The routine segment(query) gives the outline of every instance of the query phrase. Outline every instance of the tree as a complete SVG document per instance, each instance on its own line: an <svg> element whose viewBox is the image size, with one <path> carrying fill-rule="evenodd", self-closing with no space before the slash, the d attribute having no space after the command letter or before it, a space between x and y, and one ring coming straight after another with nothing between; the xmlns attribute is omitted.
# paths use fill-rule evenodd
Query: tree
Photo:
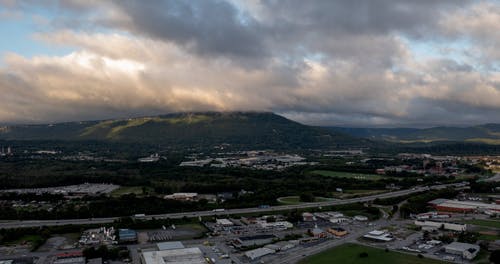
<svg viewBox="0 0 500 264"><path fill-rule="evenodd" d="M302 193L299 198L300 198L301 203L302 202L314 202L314 196L310 193Z"/></svg>
<svg viewBox="0 0 500 264"><path fill-rule="evenodd" d="M489 261L495 264L500 264L500 250L495 250L491 252L489 259Z"/></svg>
<svg viewBox="0 0 500 264"><path fill-rule="evenodd" d="M439 236L438 239L439 240L446 244L452 243L453 242L453 238L451 236L445 235L441 235L443 236Z"/></svg>
<svg viewBox="0 0 500 264"><path fill-rule="evenodd" d="M469 243L473 244L477 242L478 238L478 237L477 233L467 232L461 232L458 236L457 241L460 242L465 243Z"/></svg>
<svg viewBox="0 0 500 264"><path fill-rule="evenodd" d="M359 257L362 258L367 258L368 257L368 253L367 252L363 252L359 254Z"/></svg>

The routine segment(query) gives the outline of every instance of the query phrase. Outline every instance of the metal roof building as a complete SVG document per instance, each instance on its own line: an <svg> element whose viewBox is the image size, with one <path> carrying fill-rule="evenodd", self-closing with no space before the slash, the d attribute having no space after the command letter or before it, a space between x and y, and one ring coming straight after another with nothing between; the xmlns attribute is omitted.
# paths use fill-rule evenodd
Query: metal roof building
<svg viewBox="0 0 500 264"><path fill-rule="evenodd" d="M192 248L175 249L159 251L143 252L141 259L142 264L168 264L172 263L179 264L207 264L200 249L196 247Z"/></svg>
<svg viewBox="0 0 500 264"><path fill-rule="evenodd" d="M266 255L273 254L277 251L274 250L269 248L259 248L245 252L245 257L246 255L249 259L254 260Z"/></svg>
<svg viewBox="0 0 500 264"><path fill-rule="evenodd" d="M186 247L181 243L183 242L177 241L172 241L170 242L165 242L157 243L157 246L158 250L162 251L163 250L182 249Z"/></svg>
<svg viewBox="0 0 500 264"><path fill-rule="evenodd" d="M129 229L120 229L118 230L119 240L121 242L129 242L136 241L137 239L137 234L135 230Z"/></svg>
<svg viewBox="0 0 500 264"><path fill-rule="evenodd" d="M474 258L480 250L480 248L478 245L465 243L455 242L445 246L445 252L448 253L462 256L464 258L470 260Z"/></svg>

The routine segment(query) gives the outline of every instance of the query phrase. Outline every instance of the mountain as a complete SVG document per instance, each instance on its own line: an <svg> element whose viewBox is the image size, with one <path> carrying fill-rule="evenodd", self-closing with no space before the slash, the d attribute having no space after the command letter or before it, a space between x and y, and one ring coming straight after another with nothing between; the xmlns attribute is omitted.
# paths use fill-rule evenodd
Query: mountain
<svg viewBox="0 0 500 264"><path fill-rule="evenodd" d="M177 113L151 117L95 121L73 122L45 125L17 125L0 127L0 139L7 140L91 140L116 142L162 144L187 147L196 146L212 146L224 143L237 146L245 146L271 148L324 148L354 146L360 146L366 144L368 140L362 140L337 132L317 127L308 126L295 122L273 113L265 112L199 112L195 113Z"/></svg>
<svg viewBox="0 0 500 264"><path fill-rule="evenodd" d="M500 144L500 124L486 124L484 125L466 127L436 127L423 129L411 128L354 128L330 127L326 128L333 132L345 133L355 137L377 140L406 143L428 142L449 141L454 141L473 142L491 144Z"/></svg>

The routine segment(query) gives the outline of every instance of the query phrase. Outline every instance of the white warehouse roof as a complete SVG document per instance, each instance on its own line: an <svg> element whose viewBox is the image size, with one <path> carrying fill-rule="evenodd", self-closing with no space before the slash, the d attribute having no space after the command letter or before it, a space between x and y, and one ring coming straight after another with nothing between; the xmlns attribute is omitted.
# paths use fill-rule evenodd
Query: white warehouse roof
<svg viewBox="0 0 500 264"><path fill-rule="evenodd" d="M144 264L168 264L172 263L179 264L207 264L203 257L203 255L200 249L195 247L196 248L187 248L167 250L146 252L142 253L144 262Z"/></svg>

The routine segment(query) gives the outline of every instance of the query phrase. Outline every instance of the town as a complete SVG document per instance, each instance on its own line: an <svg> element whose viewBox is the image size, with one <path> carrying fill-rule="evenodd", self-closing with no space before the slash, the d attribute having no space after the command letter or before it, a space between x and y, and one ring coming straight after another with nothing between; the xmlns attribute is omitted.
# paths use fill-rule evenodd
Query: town
<svg viewBox="0 0 500 264"><path fill-rule="evenodd" d="M217 153L210 156L191 154L189 160L174 164L172 168L199 168L205 170L238 168L238 169L282 171L297 168L307 168L308 173L322 177L331 177L373 184L393 178L397 180L385 186L382 190L352 191L341 185L327 197L299 195L279 197L273 202L252 207L228 206L241 197L251 198L256 195L251 187L237 191L213 192L185 192L157 193L147 187L129 187L116 184L94 183L38 188L1 189L2 206L16 209L16 214L42 211L64 213L59 208L68 206L68 200L78 210L103 197L126 197L131 194L147 197L156 197L168 203L185 204L203 203L214 209L189 212L173 212L164 214L136 211L127 217L102 214L88 217L82 211L67 219L50 218L46 220L4 221L0 223L3 240L7 242L10 233L26 232L22 239L5 243L0 247L1 263L213 263L308 263L316 258L343 250L362 253L367 259L377 252L389 252L397 257L405 256L430 261L447 261L457 263L471 263L500 248L500 220L500 198L495 173L482 173L496 170L499 159L494 156L437 156L426 154L401 153L392 157L367 155L361 149L330 152L313 151L302 155L256 151L229 153ZM334 172L321 165L327 159L331 159L355 170L369 166L370 172ZM155 154L146 159L126 162L140 164L154 164L164 162ZM40 225L46 234L42 237L34 236L29 232ZM402 177L413 179L411 187L403 187ZM488 191L483 189L489 184L494 187ZM429 179L440 179L430 184ZM11 158L17 155L11 152Z"/></svg>

